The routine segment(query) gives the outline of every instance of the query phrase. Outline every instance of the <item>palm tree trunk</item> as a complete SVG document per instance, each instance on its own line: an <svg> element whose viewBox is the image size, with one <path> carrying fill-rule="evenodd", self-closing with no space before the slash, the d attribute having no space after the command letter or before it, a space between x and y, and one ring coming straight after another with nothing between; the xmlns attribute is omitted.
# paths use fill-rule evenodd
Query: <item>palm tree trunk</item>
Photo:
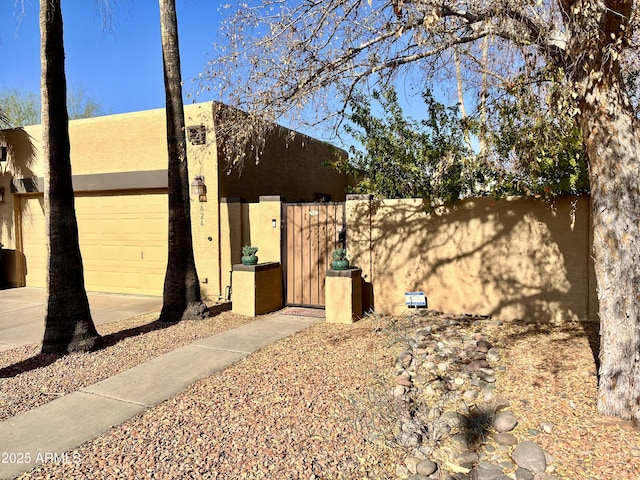
<svg viewBox="0 0 640 480"><path fill-rule="evenodd" d="M184 115L183 107L176 9L174 0L159 0L165 88L168 158L169 220L168 259L163 295L163 306L159 320L169 322L176 322L182 319L205 318L208 314L208 309L202 301L200 287L194 260L190 214L189 184Z"/></svg>
<svg viewBox="0 0 640 480"><path fill-rule="evenodd" d="M45 318L45 329L41 352L61 354L89 350L95 346L99 338L92 319L84 283L82 259L80 252L71 175L70 148L66 102L66 83L64 62L63 23L60 0L40 0L42 127L42 146L45 163L45 200L46 233L48 249L47 276L47 302Z"/></svg>

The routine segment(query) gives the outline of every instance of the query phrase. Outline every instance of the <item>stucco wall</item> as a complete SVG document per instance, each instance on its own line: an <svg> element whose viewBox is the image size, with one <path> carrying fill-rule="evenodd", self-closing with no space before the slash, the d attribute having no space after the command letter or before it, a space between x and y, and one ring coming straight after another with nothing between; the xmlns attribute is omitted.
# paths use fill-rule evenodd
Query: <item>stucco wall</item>
<svg viewBox="0 0 640 480"><path fill-rule="evenodd" d="M323 142L298 134L288 142L282 132L267 140L259 165L249 158L240 172L236 168L227 174L225 159L220 160L221 167L220 176L220 197L239 197L249 202L257 202L259 196L274 195L282 195L285 202L315 202L318 194L329 194L331 201L344 201L348 182L347 176L339 173L331 168L323 166L323 162L334 160L335 151Z"/></svg>
<svg viewBox="0 0 640 480"><path fill-rule="evenodd" d="M282 203L279 196L261 196L258 203L243 204L245 209L242 240L243 245L251 245L256 246L260 249L257 254L260 263L267 262L276 262L281 263L281 219Z"/></svg>
<svg viewBox="0 0 640 480"><path fill-rule="evenodd" d="M429 308L446 312L486 314L501 318L522 318L534 321L561 321L565 319L597 320L597 300L591 253L589 205L588 197L561 197L550 203L529 198L492 199L482 198L465 200L451 208L432 213L426 213L420 200L397 200L371 201L362 198L347 201L347 244L353 264L362 267L366 297L371 297L376 311L398 315L406 310L403 294L408 291L424 291L428 297Z"/></svg>
<svg viewBox="0 0 640 480"><path fill-rule="evenodd" d="M146 111L120 114L70 121L69 129L74 190L85 195L117 194L121 192L150 193L166 193L168 160L167 155L165 109L157 109ZM204 294L215 302L221 291L218 191L218 158L211 102L199 104L185 105L185 126L204 126L206 133L205 143L196 145L187 140L187 152L190 179L200 174L205 177L207 188L206 202L200 202L197 196L191 196L192 233L195 259ZM0 204L0 240L8 248L19 250L19 227L22 215L20 198L43 196L45 165L42 157L41 126L35 125L19 129L4 131L3 135L10 148L10 158L6 172L0 180L6 191L7 202ZM12 281L10 273L4 272L5 280ZM20 276L19 270L14 276Z"/></svg>
<svg viewBox="0 0 640 480"><path fill-rule="evenodd" d="M217 143L213 121L212 108L212 103L206 103L185 106L185 125L187 129L191 126L203 126L206 133L204 144L194 144L187 139L187 150L189 177L191 181L197 176L202 176L206 185L206 198L201 199L196 195L190 194L191 225L194 253L194 257L203 295L208 302L215 302L223 293L223 276L221 272L221 248L219 194L217 179L218 164ZM164 159L168 158L165 152ZM166 151L166 139L164 143Z"/></svg>

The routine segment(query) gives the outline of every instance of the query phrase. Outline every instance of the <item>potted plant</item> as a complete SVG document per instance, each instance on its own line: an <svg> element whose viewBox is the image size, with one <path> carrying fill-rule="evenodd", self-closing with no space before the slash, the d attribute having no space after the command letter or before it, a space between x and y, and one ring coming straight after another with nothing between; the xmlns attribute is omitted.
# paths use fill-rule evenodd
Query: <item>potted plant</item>
<svg viewBox="0 0 640 480"><path fill-rule="evenodd" d="M347 255L347 250L343 248L336 248L332 253L332 268L335 270L344 270L349 268L349 261Z"/></svg>
<svg viewBox="0 0 640 480"><path fill-rule="evenodd" d="M258 258L255 253L259 250L257 247L245 245L242 249L242 256L241 261L243 265L256 265L258 262Z"/></svg>

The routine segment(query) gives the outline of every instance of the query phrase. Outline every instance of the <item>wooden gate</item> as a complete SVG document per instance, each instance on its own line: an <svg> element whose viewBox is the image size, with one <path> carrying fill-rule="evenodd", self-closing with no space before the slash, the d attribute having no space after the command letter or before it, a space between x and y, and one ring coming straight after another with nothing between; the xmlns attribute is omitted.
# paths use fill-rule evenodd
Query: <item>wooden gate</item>
<svg viewBox="0 0 640 480"><path fill-rule="evenodd" d="M323 308L325 304L325 284L326 272L329 268L331 263L331 252L336 248L345 246L345 214L344 203L314 203L310 204L285 204L283 208L285 230L283 245L284 251L282 257L284 261L286 301L287 305L293 305Z"/></svg>

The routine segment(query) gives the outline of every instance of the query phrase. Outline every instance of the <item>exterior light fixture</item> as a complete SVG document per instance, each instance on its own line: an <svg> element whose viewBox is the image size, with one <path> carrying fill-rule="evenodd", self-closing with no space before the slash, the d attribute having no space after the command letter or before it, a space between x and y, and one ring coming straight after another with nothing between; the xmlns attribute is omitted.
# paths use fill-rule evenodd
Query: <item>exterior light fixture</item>
<svg viewBox="0 0 640 480"><path fill-rule="evenodd" d="M192 195L197 195L200 202L206 202L207 200L206 195L207 191L205 182L204 177L199 175L195 177L191 184L191 191Z"/></svg>
<svg viewBox="0 0 640 480"><path fill-rule="evenodd" d="M187 134L188 138L193 145L204 145L206 142L206 129L204 125L199 125L195 126L187 126Z"/></svg>
<svg viewBox="0 0 640 480"><path fill-rule="evenodd" d="M4 186L0 186L0 203L4 203L5 201L5 188Z"/></svg>

